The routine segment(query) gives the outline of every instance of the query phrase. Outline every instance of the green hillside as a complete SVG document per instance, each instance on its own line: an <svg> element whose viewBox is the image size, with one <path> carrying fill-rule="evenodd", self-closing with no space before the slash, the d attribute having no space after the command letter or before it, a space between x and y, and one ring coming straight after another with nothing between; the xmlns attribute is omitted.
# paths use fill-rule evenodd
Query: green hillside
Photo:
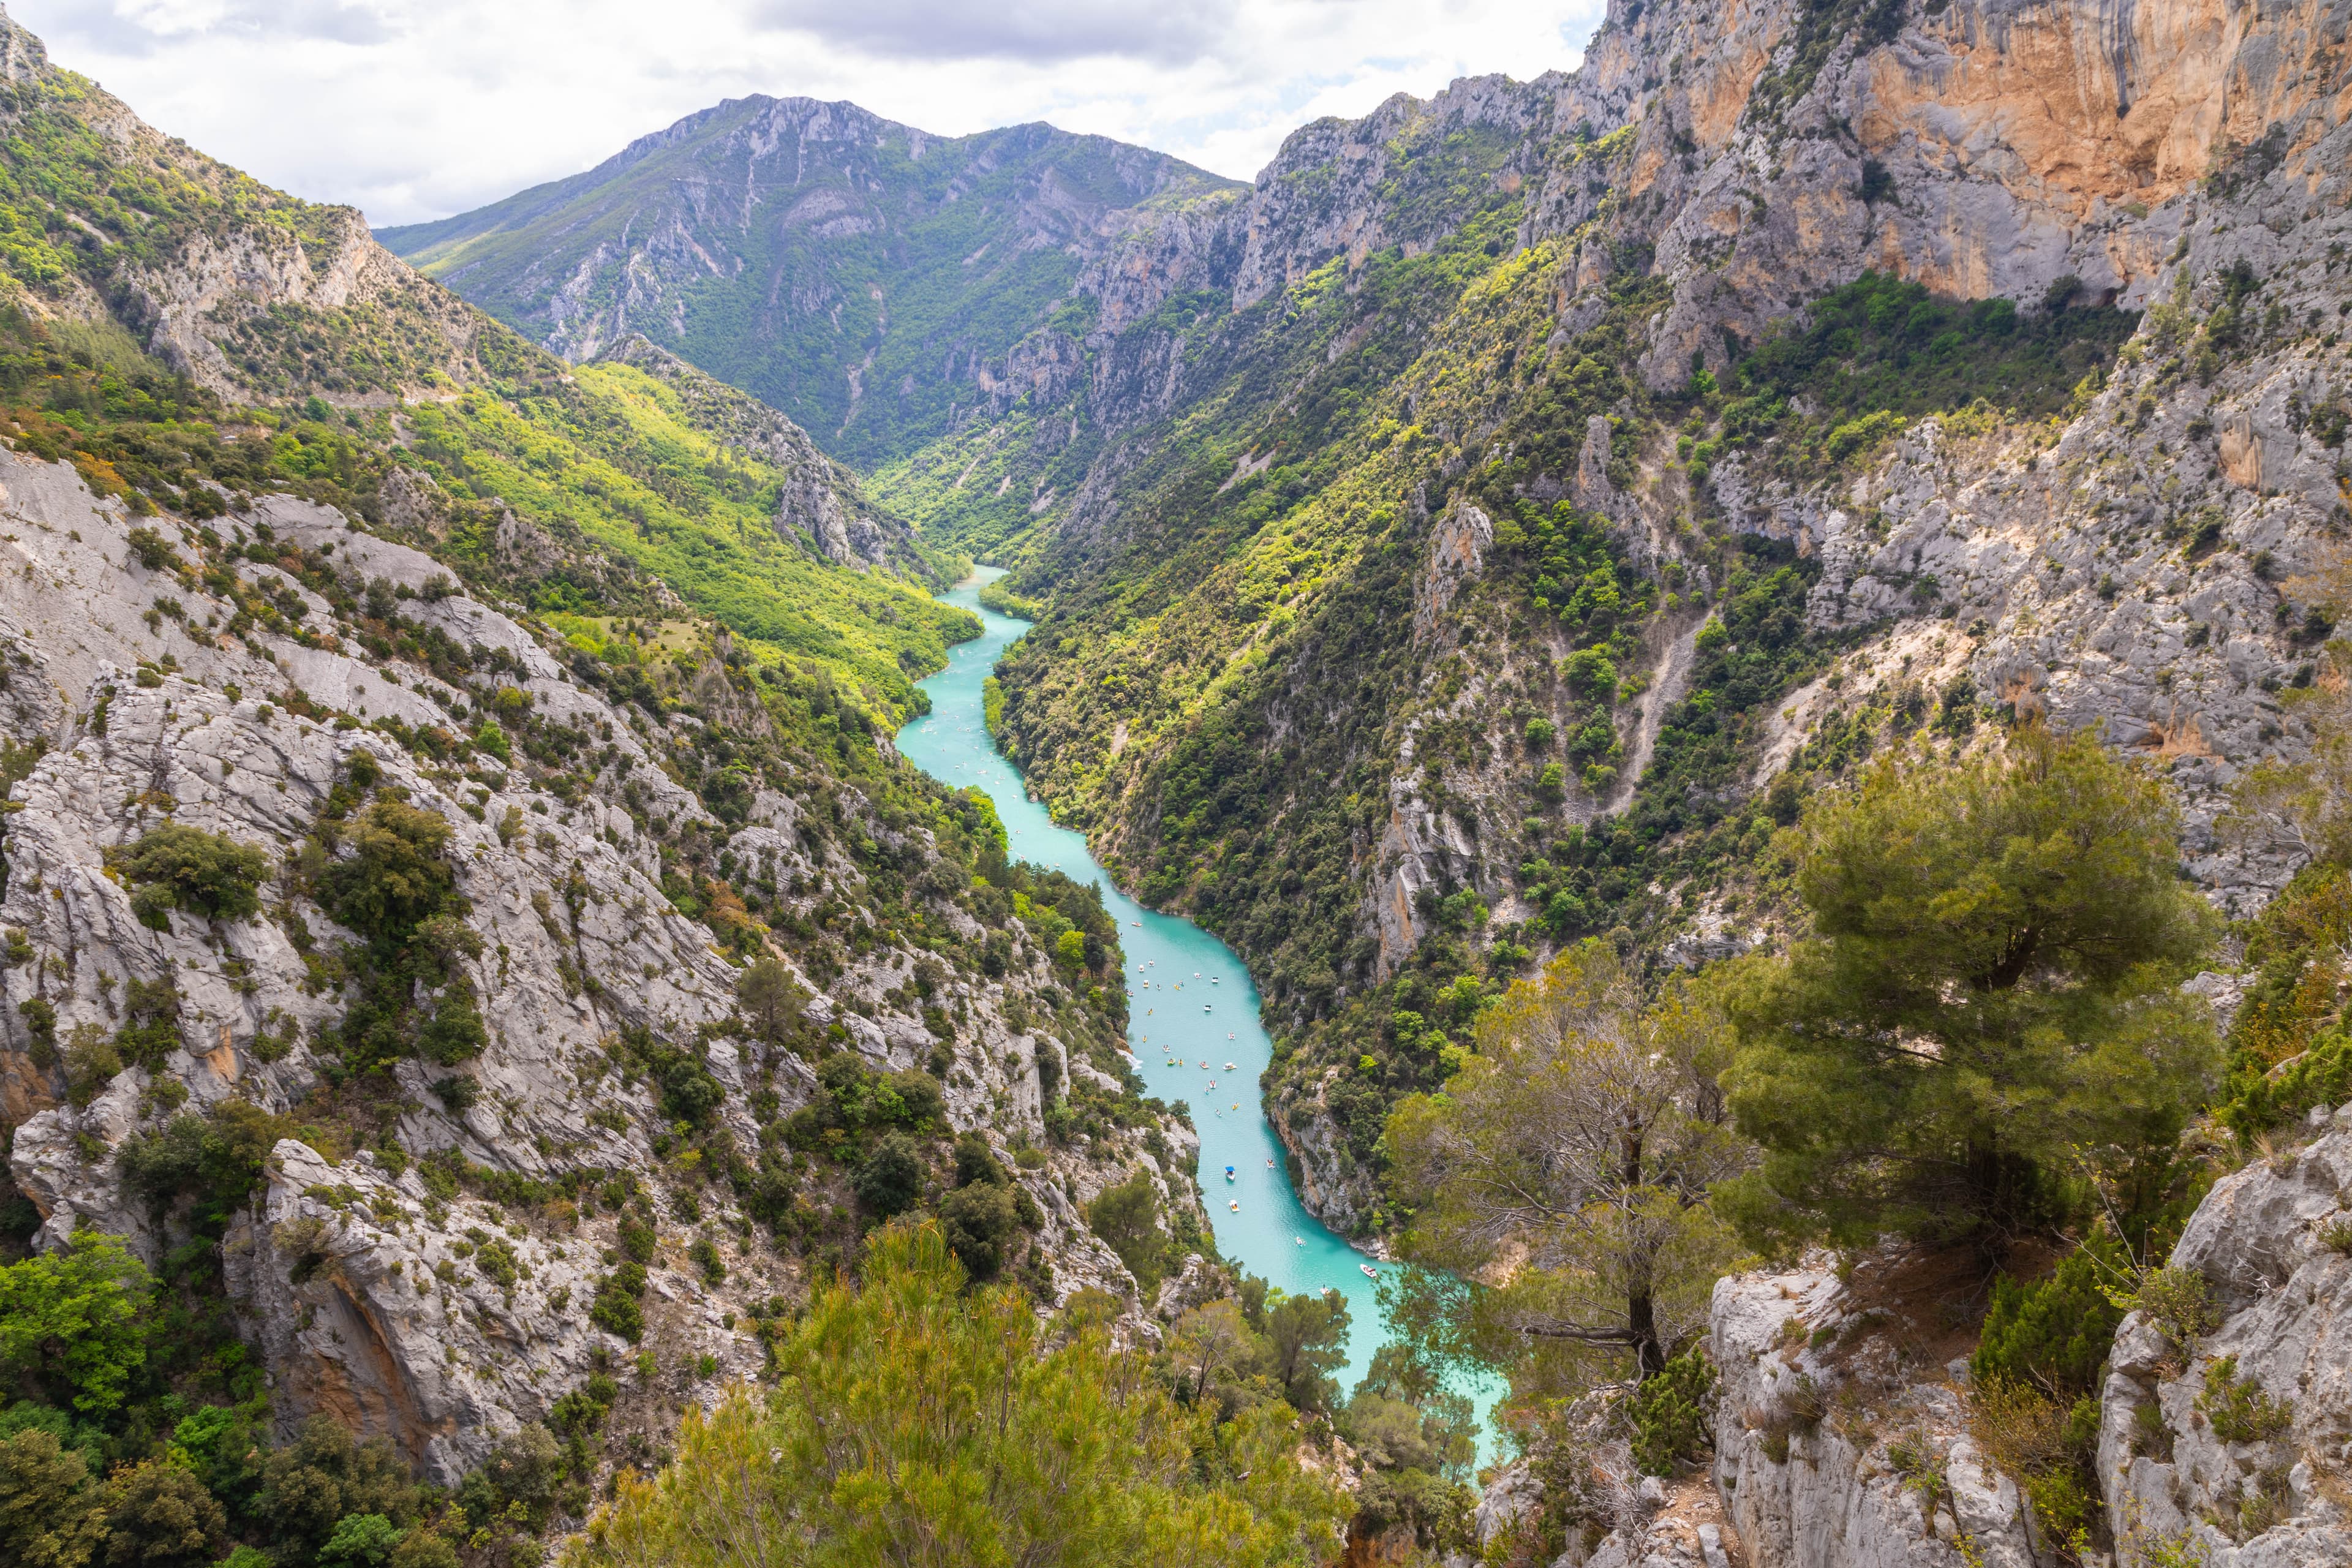
<svg viewBox="0 0 2352 1568"><path fill-rule="evenodd" d="M516 329L576 359L592 358L625 331L641 331L687 360L780 407L843 459L864 469L948 435L981 402L971 372L1049 321L1084 331L1072 288L1106 218L1140 205L1224 200L1242 187L1159 154L1036 123L947 140L874 117L850 105L754 97L722 104L636 144L596 169L447 220L381 231L383 243Z"/></svg>
<svg viewBox="0 0 2352 1568"><path fill-rule="evenodd" d="M801 533L774 525L787 472L763 454L702 425L676 389L628 365L572 370L373 247L353 211L288 197L142 125L87 79L51 66L11 94L0 174L0 347L10 356L15 420L34 451L74 458L100 489L131 497L133 507L209 516L224 505L206 482L233 491L291 489L380 521L386 477L404 466L434 479L454 531L429 542L463 574L548 612L662 613L653 579L751 645L760 657L815 660L885 718L902 719L921 701L912 681L944 663L947 646L975 629L971 616L930 599L935 573L852 572L824 560ZM160 326L100 311L96 303L171 278L202 251L236 238L286 258L294 286L275 300L231 300L203 315ZM504 505L570 550L635 568L637 584L620 604L609 572L534 574L527 584L504 580L489 543ZM362 286L340 305L313 304L299 288L339 258L355 262Z"/></svg>

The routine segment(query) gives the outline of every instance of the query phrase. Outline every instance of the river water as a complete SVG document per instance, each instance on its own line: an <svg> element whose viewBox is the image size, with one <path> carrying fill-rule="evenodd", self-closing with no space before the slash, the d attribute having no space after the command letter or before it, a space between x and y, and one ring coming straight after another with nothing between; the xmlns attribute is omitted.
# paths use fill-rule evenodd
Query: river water
<svg viewBox="0 0 2352 1568"><path fill-rule="evenodd" d="M1029 624L994 613L978 604L978 587L1001 572L986 568L944 597L981 616L982 635L950 650L948 668L922 681L933 710L899 731L896 742L910 762L953 788L977 786L992 798L1006 829L1013 857L1099 885L1106 906L1119 923L1130 996L1129 1040L1150 1095L1189 1104L1201 1139L1199 1179L1219 1247L1225 1258L1290 1294L1336 1289L1349 1300L1351 1326L1349 1365L1339 1376L1343 1398L1365 1371L1382 1336L1372 1280L1363 1269L1388 1268L1355 1251L1302 1208L1286 1173L1286 1152L1260 1107L1259 1077L1268 1064L1271 1042L1258 1021L1259 998L1242 963L1222 942L1184 920L1147 910L1119 891L1091 857L1082 834L1055 826L1042 805L1029 799L1017 770L997 752L984 726L982 686L1002 652Z"/></svg>

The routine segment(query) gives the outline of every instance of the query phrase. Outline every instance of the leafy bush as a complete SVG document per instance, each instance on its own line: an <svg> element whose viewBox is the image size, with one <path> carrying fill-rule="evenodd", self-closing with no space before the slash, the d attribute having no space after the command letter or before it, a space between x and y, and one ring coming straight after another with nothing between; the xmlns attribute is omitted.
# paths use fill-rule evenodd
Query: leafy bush
<svg viewBox="0 0 2352 1568"><path fill-rule="evenodd" d="M1933 298L1921 284L1868 272L1816 300L1800 322L1766 340L1734 366L1723 416L1724 437L1734 446L1769 448L1769 459L1796 479L1812 478L1865 455L1907 420L1966 408L1980 399L2011 416L2038 418L2063 410L2077 382L2111 362L2137 322L2136 314L2104 308L2049 309L2021 316L2011 300L1996 297L1971 301Z"/></svg>
<svg viewBox="0 0 2352 1568"><path fill-rule="evenodd" d="M124 1059L152 1072L159 1071L171 1052L180 1047L180 996L175 978L168 973L152 980L131 979L125 984L124 1005L125 1020L115 1039Z"/></svg>
<svg viewBox="0 0 2352 1568"><path fill-rule="evenodd" d="M2169 1267L2138 1272L2128 1289L2109 1289L2109 1299L2119 1310L2142 1311L2175 1346L2185 1352L2193 1348L2199 1340L2218 1326L2220 1318L2210 1284L2199 1272L2184 1268Z"/></svg>
<svg viewBox="0 0 2352 1568"><path fill-rule="evenodd" d="M0 1375L55 1403L85 1412L106 1412L119 1406L149 1352L142 1318L153 1289L147 1269L116 1237L81 1230L62 1251L43 1254L0 1268Z"/></svg>
<svg viewBox="0 0 2352 1568"><path fill-rule="evenodd" d="M1025 1291L1003 1287L969 1290L936 1226L884 1226L869 1240L858 1283L846 1272L816 1288L805 1310L774 1338L775 1396L729 1395L709 1415L690 1409L677 1437L677 1459L650 1484L625 1480L575 1548L580 1568L690 1560L704 1551L712 1476L732 1475L845 1563L887 1560L892 1542L927 1541L940 1563L1057 1562L1130 1568L1166 1561L1176 1542L1205 1542L1216 1561L1265 1567L1328 1560L1344 1504L1328 1482L1301 1469L1295 1418L1275 1406L1218 1425L1212 1409L1182 1406L1147 1373L1143 1352L1118 1349L1101 1322L1045 1323ZM827 1455L856 1451L878 1473L929 1476L930 1484L877 1487L853 1500L829 1477ZM952 1392L920 1422L908 1421L908 1369L920 1365L925 1385Z"/></svg>
<svg viewBox="0 0 2352 1568"><path fill-rule="evenodd" d="M396 946L404 944L425 921L451 909L455 897L455 873L446 853L451 828L443 816L389 798L374 802L349 832L354 854L331 867L324 877L328 908L338 921L369 939Z"/></svg>
<svg viewBox="0 0 2352 1568"><path fill-rule="evenodd" d="M626 1262L600 1282L589 1313L592 1322L632 1344L639 1342L644 1327L643 1310L638 1298L644 1288L645 1277L643 1267Z"/></svg>
<svg viewBox="0 0 2352 1568"><path fill-rule="evenodd" d="M318 1568L382 1568L406 1533L383 1513L350 1514L339 1521L326 1543L320 1547L315 1560Z"/></svg>
<svg viewBox="0 0 2352 1568"><path fill-rule="evenodd" d="M270 872L270 858L262 850L222 836L169 822L143 836L132 847L120 853L116 863L134 889L132 907L142 923L159 931L168 929L167 911L175 908L207 920L247 918L259 911L257 887Z"/></svg>
<svg viewBox="0 0 2352 1568"><path fill-rule="evenodd" d="M415 1517L419 1501L406 1467L388 1440L378 1436L362 1444L330 1417L315 1415L300 1428L294 1441L270 1454L265 1464L258 1517L266 1521L284 1558L312 1559L347 1517L356 1514L378 1514L404 1526Z"/></svg>
<svg viewBox="0 0 2352 1568"><path fill-rule="evenodd" d="M1711 1405L1717 1374L1700 1346L1695 1344L1638 1385L1630 1405L1634 1432L1632 1449L1642 1473L1669 1478L1681 1464L1696 1460L1712 1447Z"/></svg>
<svg viewBox="0 0 2352 1568"><path fill-rule="evenodd" d="M1148 1173L1139 1171L1126 1181L1105 1190L1086 1206L1089 1226L1110 1247L1135 1278L1145 1300L1150 1302L1163 1273L1169 1239L1158 1223L1158 1190Z"/></svg>
<svg viewBox="0 0 2352 1568"><path fill-rule="evenodd" d="M82 1453L62 1447L54 1432L35 1428L0 1437L0 1568L69 1568L89 1561L108 1535L100 1494Z"/></svg>
<svg viewBox="0 0 2352 1568"><path fill-rule="evenodd" d="M228 1525L226 1511L194 1476L167 1458L154 1458L116 1472L104 1489L109 1562L145 1568L204 1568L217 1557Z"/></svg>
<svg viewBox="0 0 2352 1568"><path fill-rule="evenodd" d="M2206 1365L2195 1407L2206 1416L2216 1437L2226 1443L2256 1443L2282 1436L2292 1428L2294 1411L2292 1404L2272 1397L2255 1379L2237 1377L2238 1361L2234 1355L2219 1358Z"/></svg>
<svg viewBox="0 0 2352 1568"><path fill-rule="evenodd" d="M900 1132L885 1132L856 1171L852 1184L859 1202L871 1212L885 1218L898 1215L914 1206L920 1195L923 1177L922 1166L913 1142Z"/></svg>
<svg viewBox="0 0 2352 1568"><path fill-rule="evenodd" d="M1979 1347L1970 1359L1970 1374L1976 1383L2012 1382L2075 1396L2094 1392L2123 1313L2101 1287L2101 1279L2116 1278L2120 1268L2114 1244L2097 1237L2062 1260L2049 1279L2026 1286L2005 1275L1996 1279Z"/></svg>
<svg viewBox="0 0 2352 1568"><path fill-rule="evenodd" d="M975 1279L992 1280L1003 1266L1007 1244L1020 1226L1013 1194L1005 1184L982 1181L956 1188L943 1196L939 1205L940 1223L948 1246L960 1263Z"/></svg>

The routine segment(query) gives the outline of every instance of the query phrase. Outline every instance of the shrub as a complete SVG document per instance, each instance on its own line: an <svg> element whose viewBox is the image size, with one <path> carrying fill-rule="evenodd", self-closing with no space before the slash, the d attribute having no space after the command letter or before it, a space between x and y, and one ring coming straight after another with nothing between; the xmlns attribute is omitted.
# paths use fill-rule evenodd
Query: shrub
<svg viewBox="0 0 2352 1568"><path fill-rule="evenodd" d="M1013 1194L1006 1185L981 1180L946 1194L939 1205L940 1220L949 1248L971 1277L982 1281L993 1279L1003 1265L1006 1244L1018 1228L1018 1215Z"/></svg>
<svg viewBox="0 0 2352 1568"><path fill-rule="evenodd" d="M244 919L259 911L258 885L271 871L270 857L262 850L224 837L174 823L153 829L116 858L124 879L133 886L132 908L142 923L160 931L168 929L167 910L176 908L205 919Z"/></svg>
<svg viewBox="0 0 2352 1568"><path fill-rule="evenodd" d="M2195 1407L2206 1416L2216 1437L2226 1443L2256 1443L2284 1436L2292 1427L2294 1406L2269 1395L2254 1378L2237 1378L2237 1357L2229 1355L2208 1363Z"/></svg>
<svg viewBox="0 0 2352 1568"><path fill-rule="evenodd" d="M108 1562L121 1568L202 1568L216 1558L227 1526L226 1511L193 1474L167 1458L153 1458L116 1473L105 1487Z"/></svg>
<svg viewBox="0 0 2352 1568"><path fill-rule="evenodd" d="M170 1053L180 1046L180 997L175 980L169 973L152 981L133 978L125 984L125 1021L115 1040L125 1060L152 1072L160 1070Z"/></svg>
<svg viewBox="0 0 2352 1568"><path fill-rule="evenodd" d="M2181 1267L2143 1271L2130 1289L2108 1291L2110 1300L2120 1310L2142 1311L2175 1346L2184 1351L2192 1349L2198 1340L2219 1325L2219 1312L2213 1301L2210 1287L2201 1275Z"/></svg>
<svg viewBox="0 0 2352 1568"><path fill-rule="evenodd" d="M446 853L451 829L445 816L393 800L377 800L350 831L355 853L328 868L325 879L328 907L339 921L370 939L404 945L425 921L449 909L455 900L455 876Z"/></svg>
<svg viewBox="0 0 2352 1568"><path fill-rule="evenodd" d="M1112 1248L1134 1277L1147 1301L1158 1286L1168 1241L1158 1222L1158 1193L1150 1176L1140 1170L1125 1182L1103 1191L1086 1208L1089 1226Z"/></svg>
<svg viewBox="0 0 2352 1568"><path fill-rule="evenodd" d="M487 1027L469 997L454 990L441 1000L432 1017L419 1033L418 1052L429 1061L444 1066L454 1066L480 1055L488 1046Z"/></svg>
<svg viewBox="0 0 2352 1568"><path fill-rule="evenodd" d="M887 1219L914 1206L921 1191L922 1167L911 1140L896 1131L885 1134L857 1168L852 1184L859 1202L872 1213Z"/></svg>
<svg viewBox="0 0 2352 1568"><path fill-rule="evenodd" d="M1562 665L1562 675L1570 688L1580 695L1604 703L1613 700L1618 680L1617 671L1613 661L1602 648L1585 648L1569 656Z"/></svg>
<svg viewBox="0 0 2352 1568"><path fill-rule="evenodd" d="M698 1237L688 1248L688 1255L707 1282L715 1284L724 1280L727 1275L727 1269L718 1247L708 1237Z"/></svg>
<svg viewBox="0 0 2352 1568"><path fill-rule="evenodd" d="M643 1310L635 1292L628 1290L621 1273L617 1271L601 1283L591 1308L590 1316L592 1322L630 1343L636 1343L642 1336L644 1326ZM642 1281L643 1270L638 1268L637 1278Z"/></svg>
<svg viewBox="0 0 2352 1568"><path fill-rule="evenodd" d="M2063 1259L2049 1279L2025 1286L2005 1276L1996 1279L1979 1347L1970 1359L1970 1374L1977 1383L2014 1382L2079 1395L2094 1391L2122 1313L2100 1287L2103 1266L2110 1278L2116 1270L2113 1244L2094 1240Z"/></svg>
<svg viewBox="0 0 2352 1568"><path fill-rule="evenodd" d="M404 1464L386 1439L379 1437L362 1444L330 1416L312 1415L292 1442L271 1453L264 1465L263 1490L257 1516L267 1522L281 1561L312 1559L346 1517L354 1514L382 1514L396 1524L406 1524L415 1516L415 1492Z"/></svg>
<svg viewBox="0 0 2352 1568"><path fill-rule="evenodd" d="M78 1026L63 1054L68 1102L78 1110L86 1109L125 1068L115 1044L105 1037L96 1026Z"/></svg>
<svg viewBox="0 0 2352 1568"><path fill-rule="evenodd" d="M1633 1458L1643 1473L1662 1477L1672 1476L1678 1465L1699 1458L1711 1446L1711 1408L1716 1373L1701 1347L1695 1345L1641 1384L1632 1401Z"/></svg>
<svg viewBox="0 0 2352 1568"><path fill-rule="evenodd" d="M406 1533L382 1513L347 1515L339 1521L326 1543L320 1548L316 1558L317 1568L381 1568Z"/></svg>
<svg viewBox="0 0 2352 1568"><path fill-rule="evenodd" d="M8 1568L68 1568L87 1561L106 1537L106 1526L100 1490L92 1482L88 1461L80 1452L63 1447L55 1432L31 1427L0 1438L0 1563Z"/></svg>
<svg viewBox="0 0 2352 1568"><path fill-rule="evenodd" d="M85 1230L75 1234L67 1248L0 1268L0 1374L45 1393L52 1403L89 1413L110 1411L122 1403L132 1378L147 1362L147 1337L142 1318L152 1291L148 1271L118 1237Z"/></svg>

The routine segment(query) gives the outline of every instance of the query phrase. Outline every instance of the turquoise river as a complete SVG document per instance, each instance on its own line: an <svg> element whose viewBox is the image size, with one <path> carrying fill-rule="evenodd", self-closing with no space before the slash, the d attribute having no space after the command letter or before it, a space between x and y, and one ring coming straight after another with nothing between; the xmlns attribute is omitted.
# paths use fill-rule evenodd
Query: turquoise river
<svg viewBox="0 0 2352 1568"><path fill-rule="evenodd" d="M1262 1110L1258 1079L1269 1062L1270 1040L1259 1022L1259 998L1243 964L1221 942L1184 920L1150 910L1120 892L1095 861L1082 835L1055 824L987 734L983 716L983 683L1001 654L1028 626L980 605L978 587L996 573L986 569L944 597L981 616L982 634L951 649L948 668L922 681L933 710L900 730L896 742L909 761L953 788L977 786L992 798L1005 826L1013 857L1099 884L1107 907L1119 922L1131 1003L1129 1039L1150 1095L1189 1105L1201 1139L1198 1174L1219 1247L1228 1259L1289 1293L1338 1289L1349 1301L1352 1329L1349 1364L1341 1376L1342 1396L1366 1371L1382 1333L1370 1269L1387 1268L1353 1249L1304 1210L1287 1176L1286 1151ZM1484 1406L1494 1391L1479 1390Z"/></svg>

